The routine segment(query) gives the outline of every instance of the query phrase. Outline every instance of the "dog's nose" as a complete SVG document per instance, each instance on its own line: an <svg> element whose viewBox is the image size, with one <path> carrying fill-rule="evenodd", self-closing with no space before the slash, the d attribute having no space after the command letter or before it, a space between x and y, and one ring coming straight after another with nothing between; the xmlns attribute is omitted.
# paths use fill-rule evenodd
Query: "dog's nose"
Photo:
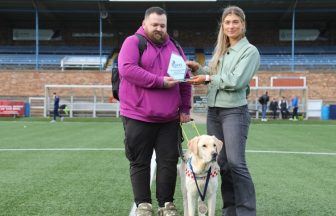
<svg viewBox="0 0 336 216"><path fill-rule="evenodd" d="M216 152L212 153L212 160L216 160L216 159L218 155L218 154L219 153Z"/></svg>

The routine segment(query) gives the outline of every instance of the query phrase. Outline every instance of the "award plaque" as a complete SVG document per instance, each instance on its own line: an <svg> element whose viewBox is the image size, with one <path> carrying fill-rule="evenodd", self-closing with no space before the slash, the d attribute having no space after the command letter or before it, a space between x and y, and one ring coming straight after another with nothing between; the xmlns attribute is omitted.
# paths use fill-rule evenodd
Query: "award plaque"
<svg viewBox="0 0 336 216"><path fill-rule="evenodd" d="M171 77L178 81L182 81L181 82L185 81L186 71L187 73L187 67L183 58L179 55L172 53L170 59L168 70L167 72L169 75Z"/></svg>

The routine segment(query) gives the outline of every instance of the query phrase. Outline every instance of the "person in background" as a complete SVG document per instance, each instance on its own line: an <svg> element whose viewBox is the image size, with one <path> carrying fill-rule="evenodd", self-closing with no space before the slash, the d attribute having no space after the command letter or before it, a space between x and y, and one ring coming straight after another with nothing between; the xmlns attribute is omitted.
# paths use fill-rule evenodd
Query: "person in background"
<svg viewBox="0 0 336 216"><path fill-rule="evenodd" d="M168 76L167 71L172 53L181 54L183 59L187 59L170 38L167 32L167 16L166 11L158 7L152 7L146 10L142 26L135 32L147 40L147 47L140 58L138 46L139 40L137 34L127 37L121 48L118 60L120 83L119 95L120 103L120 108L125 134L125 150L126 156L130 163L130 176L133 190L134 200L137 206L135 214L139 216L149 216L153 215L150 185L150 167L152 154L155 149L157 167L156 180L156 196L159 208L158 216L174 216L179 214L173 202L177 176L178 150L178 132L181 123L190 121L191 97L191 85L185 82L179 82Z"/></svg>
<svg viewBox="0 0 336 216"><path fill-rule="evenodd" d="M298 119L298 110L299 98L296 96L292 96L291 103L291 107L293 107L292 118L290 118L294 121L297 121Z"/></svg>
<svg viewBox="0 0 336 216"><path fill-rule="evenodd" d="M281 114L282 119L287 119L289 117L289 113L288 109L289 107L288 103L286 99L287 98L283 96L279 103L279 106Z"/></svg>
<svg viewBox="0 0 336 216"><path fill-rule="evenodd" d="M259 102L262 106L262 117L261 121L267 121L266 115L268 102L269 100L268 92L266 90L265 94L262 95L258 100Z"/></svg>
<svg viewBox="0 0 336 216"><path fill-rule="evenodd" d="M57 94L56 92L53 93L54 105L53 116L53 120L51 120L51 123L57 122L56 121L57 116L59 116L59 106L60 98Z"/></svg>
<svg viewBox="0 0 336 216"><path fill-rule="evenodd" d="M246 143L250 121L250 116L248 110L246 96L247 90L251 79L258 70L260 63L260 55L256 47L249 43L245 36L246 28L246 24L245 15L242 9L236 6L229 6L223 10L216 46L208 68L202 68L199 63L191 61L186 62L189 67L196 75L189 80L189 83L197 85L202 84L208 84L208 90L207 99L208 103L207 124L207 134L215 136L224 143L223 147L218 157L218 163L220 167L221 179L221 190L223 205L222 216L256 216L256 198L254 185L246 163L245 154Z"/></svg>
<svg viewBox="0 0 336 216"><path fill-rule="evenodd" d="M270 103L269 107L272 112L273 119L276 119L278 107L279 106L278 104L278 100L277 102L276 98L273 98L271 102Z"/></svg>

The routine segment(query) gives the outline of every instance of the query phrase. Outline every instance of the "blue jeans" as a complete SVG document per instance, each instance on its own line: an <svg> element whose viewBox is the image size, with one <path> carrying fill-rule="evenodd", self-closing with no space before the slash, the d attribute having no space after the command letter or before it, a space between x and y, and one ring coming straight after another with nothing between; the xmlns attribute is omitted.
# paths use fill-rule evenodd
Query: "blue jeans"
<svg viewBox="0 0 336 216"><path fill-rule="evenodd" d="M250 174L246 164L245 155L245 149L249 126L250 122L250 118L247 106L240 106L242 107L228 108L209 107L207 117L207 131L209 135L215 135L218 139L222 140L224 144L218 158L222 182L221 189L223 204L223 215L228 216L256 216L256 202L254 185Z"/></svg>
<svg viewBox="0 0 336 216"><path fill-rule="evenodd" d="M267 104L262 104L262 118L265 119L266 119L266 118Z"/></svg>

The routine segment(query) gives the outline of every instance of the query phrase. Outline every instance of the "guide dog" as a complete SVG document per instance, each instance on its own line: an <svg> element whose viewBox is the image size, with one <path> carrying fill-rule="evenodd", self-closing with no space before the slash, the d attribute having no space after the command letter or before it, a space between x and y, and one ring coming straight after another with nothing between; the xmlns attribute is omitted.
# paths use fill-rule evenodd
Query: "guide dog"
<svg viewBox="0 0 336 216"><path fill-rule="evenodd" d="M219 140L214 136L202 135L193 138L188 143L188 151L183 155L184 159L179 168L181 179L181 188L183 196L184 212L184 216L195 216L196 207L198 207L198 215L204 215L207 211L209 216L215 216L216 195L218 184L219 167L216 161L218 154L223 146L223 142ZM201 199L204 195L207 201L207 207ZM198 197L198 205L196 205L197 201ZM205 191L206 184L207 186Z"/></svg>

